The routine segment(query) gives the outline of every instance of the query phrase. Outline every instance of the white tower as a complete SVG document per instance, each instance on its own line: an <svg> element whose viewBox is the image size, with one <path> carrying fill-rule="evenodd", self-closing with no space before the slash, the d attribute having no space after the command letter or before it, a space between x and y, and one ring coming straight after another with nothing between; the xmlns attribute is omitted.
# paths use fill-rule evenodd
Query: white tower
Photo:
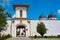
<svg viewBox="0 0 60 40"><path fill-rule="evenodd" d="M19 29L20 35L21 36L22 31L23 33L23 28L26 32L24 33L28 35L24 35L27 36L29 35L29 31L26 31L26 29L29 29L29 23L26 21L28 20L27 17L27 13L28 5L22 4L15 4L14 7L15 13L13 22L12 29L12 34L15 38L18 28Z"/></svg>
<svg viewBox="0 0 60 40"><path fill-rule="evenodd" d="M28 5L19 4L21 5L18 4L16 5L14 5L15 13L15 18L27 18L27 13L26 15L27 11Z"/></svg>

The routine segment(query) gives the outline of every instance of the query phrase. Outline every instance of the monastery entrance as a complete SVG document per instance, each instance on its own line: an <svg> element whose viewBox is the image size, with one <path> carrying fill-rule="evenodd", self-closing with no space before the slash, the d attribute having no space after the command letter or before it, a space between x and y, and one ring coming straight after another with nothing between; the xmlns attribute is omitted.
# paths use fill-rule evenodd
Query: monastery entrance
<svg viewBox="0 0 60 40"><path fill-rule="evenodd" d="M16 31L16 35L21 37L25 37L26 35L26 30L25 26L21 25L19 26L17 26Z"/></svg>

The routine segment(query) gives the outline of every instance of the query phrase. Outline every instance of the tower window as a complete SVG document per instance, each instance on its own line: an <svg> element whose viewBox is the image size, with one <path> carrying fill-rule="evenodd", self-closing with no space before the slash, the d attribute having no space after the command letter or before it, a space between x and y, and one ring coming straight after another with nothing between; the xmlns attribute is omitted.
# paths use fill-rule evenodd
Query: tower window
<svg viewBox="0 0 60 40"><path fill-rule="evenodd" d="M22 10L20 10L20 17L22 17Z"/></svg>

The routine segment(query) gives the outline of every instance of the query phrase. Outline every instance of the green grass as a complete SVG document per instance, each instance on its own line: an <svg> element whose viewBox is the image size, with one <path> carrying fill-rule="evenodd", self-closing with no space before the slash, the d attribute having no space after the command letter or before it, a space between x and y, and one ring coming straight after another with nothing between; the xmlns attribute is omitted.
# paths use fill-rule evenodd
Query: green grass
<svg viewBox="0 0 60 40"><path fill-rule="evenodd" d="M40 36L29 36L29 38L60 38L60 36L42 36L44 37Z"/></svg>

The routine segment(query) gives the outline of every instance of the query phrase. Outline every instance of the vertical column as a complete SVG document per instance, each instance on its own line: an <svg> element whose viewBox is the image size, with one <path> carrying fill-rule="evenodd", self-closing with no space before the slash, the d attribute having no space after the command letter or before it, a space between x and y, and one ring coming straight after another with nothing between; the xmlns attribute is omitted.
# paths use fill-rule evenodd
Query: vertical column
<svg viewBox="0 0 60 40"><path fill-rule="evenodd" d="M31 35L31 24L29 24L30 30L30 37Z"/></svg>
<svg viewBox="0 0 60 40"><path fill-rule="evenodd" d="M12 37L16 37L16 27L13 23L12 26Z"/></svg>
<svg viewBox="0 0 60 40"><path fill-rule="evenodd" d="M27 24L26 31L26 37L30 36L30 31L29 24Z"/></svg>
<svg viewBox="0 0 60 40"><path fill-rule="evenodd" d="M11 21L10 32L11 36L12 34L12 21Z"/></svg>

